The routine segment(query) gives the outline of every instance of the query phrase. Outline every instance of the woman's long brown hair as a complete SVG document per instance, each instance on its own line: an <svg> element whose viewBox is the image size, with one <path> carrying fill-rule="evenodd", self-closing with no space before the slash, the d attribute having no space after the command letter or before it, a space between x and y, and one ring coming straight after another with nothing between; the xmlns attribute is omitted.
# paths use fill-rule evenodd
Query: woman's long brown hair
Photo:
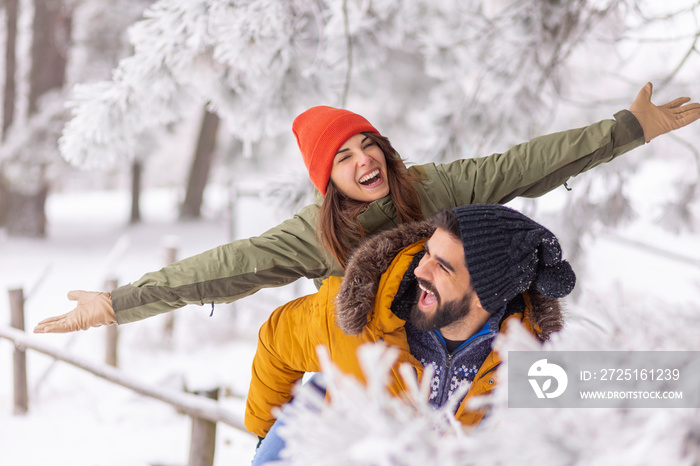
<svg viewBox="0 0 700 466"><path fill-rule="evenodd" d="M330 179L325 197L320 209L317 230L323 245L344 269L352 250L366 234L357 216L365 210L369 203L352 199L342 194ZM387 167L387 179L390 189L389 194L397 211L397 220L399 224L422 219L419 196L413 184L419 182L409 174L403 162L386 137L372 133L362 133L374 141L383 152L385 156Z"/></svg>

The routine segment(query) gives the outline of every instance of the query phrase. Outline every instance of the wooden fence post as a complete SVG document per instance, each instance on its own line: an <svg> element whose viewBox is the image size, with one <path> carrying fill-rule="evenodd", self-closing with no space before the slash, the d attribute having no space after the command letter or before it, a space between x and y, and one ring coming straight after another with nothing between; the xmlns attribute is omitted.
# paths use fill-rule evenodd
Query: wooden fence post
<svg viewBox="0 0 700 466"><path fill-rule="evenodd" d="M117 323L106 327L105 356L105 363L113 367L118 367L118 341L119 331ZM118 284L117 279L112 278L105 280L105 289L109 292L117 288Z"/></svg>
<svg viewBox="0 0 700 466"><path fill-rule="evenodd" d="M14 404L14 415L22 415L27 413L28 409L27 367L26 366L26 351L20 346L16 344L13 355ZM8 291L10 304L11 318L11 326L19 330L24 331L24 294L22 288L18 289L12 289Z"/></svg>
<svg viewBox="0 0 700 466"><path fill-rule="evenodd" d="M190 449L188 466L213 466L214 460L216 441L216 423L205 419L199 418L192 416L192 428ZM214 400L218 400L219 388L210 390L193 392L198 395L207 397Z"/></svg>

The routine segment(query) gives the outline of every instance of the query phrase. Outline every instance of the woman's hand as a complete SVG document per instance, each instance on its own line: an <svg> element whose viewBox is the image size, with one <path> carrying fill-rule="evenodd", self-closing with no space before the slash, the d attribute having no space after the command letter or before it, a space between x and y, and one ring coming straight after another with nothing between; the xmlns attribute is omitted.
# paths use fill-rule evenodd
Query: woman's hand
<svg viewBox="0 0 700 466"><path fill-rule="evenodd" d="M656 106L651 101L652 89L652 85L649 81L640 91L630 108L630 112L636 117L643 129L645 141L649 142L653 139L658 136L687 125L700 118L700 103L694 103L683 105L692 100L688 97L681 97L677 98L672 101L660 106Z"/></svg>
<svg viewBox="0 0 700 466"><path fill-rule="evenodd" d="M112 307L110 293L104 292L79 291L69 291L67 299L78 302L76 308L65 314L45 319L38 323L32 332L37 333L65 333L80 330L86 330L92 327L115 324L116 320L115 314Z"/></svg>

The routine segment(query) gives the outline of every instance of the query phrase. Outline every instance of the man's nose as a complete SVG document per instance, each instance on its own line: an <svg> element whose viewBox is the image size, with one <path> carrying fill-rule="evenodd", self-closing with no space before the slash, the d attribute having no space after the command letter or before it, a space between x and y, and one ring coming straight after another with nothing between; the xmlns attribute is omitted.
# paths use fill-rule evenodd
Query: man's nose
<svg viewBox="0 0 700 466"><path fill-rule="evenodd" d="M430 262L426 255L419 262L418 266L414 270L414 275L419 278L427 280L430 278Z"/></svg>

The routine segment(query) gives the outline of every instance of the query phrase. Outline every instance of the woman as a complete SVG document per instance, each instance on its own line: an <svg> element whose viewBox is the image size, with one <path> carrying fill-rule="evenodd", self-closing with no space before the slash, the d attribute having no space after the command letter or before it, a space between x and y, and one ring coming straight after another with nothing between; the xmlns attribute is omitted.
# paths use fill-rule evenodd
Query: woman
<svg viewBox="0 0 700 466"><path fill-rule="evenodd" d="M293 130L312 182L323 197L288 220L257 237L235 241L172 264L108 293L71 291L68 298L77 301L77 307L69 313L43 320L34 328L35 333L77 331L96 326L132 322L190 304L229 303L267 287L280 286L304 277L315 279L317 284L330 275L341 276L349 254L361 238L411 220L430 217L441 209L472 203L505 203L517 196L537 197L566 182L569 178L614 158L660 135L700 119L700 103L686 104L690 98L679 98L659 107L650 102L652 87L648 82L629 109L615 113L615 120L604 120L586 127L540 137L499 154L438 165L430 163L406 168L391 144L364 118L350 111L328 107L313 107L295 118Z"/></svg>
<svg viewBox="0 0 700 466"><path fill-rule="evenodd" d="M322 244L333 256L340 266L344 268L351 248L367 233L358 218L372 203L388 196L396 210L396 214L388 214L399 224L423 218L420 199L416 187L420 182L417 174L406 168L387 138L383 137L366 119L349 111L322 106L311 108L297 117L293 124L293 129L312 182L324 198L319 209L317 227Z"/></svg>

